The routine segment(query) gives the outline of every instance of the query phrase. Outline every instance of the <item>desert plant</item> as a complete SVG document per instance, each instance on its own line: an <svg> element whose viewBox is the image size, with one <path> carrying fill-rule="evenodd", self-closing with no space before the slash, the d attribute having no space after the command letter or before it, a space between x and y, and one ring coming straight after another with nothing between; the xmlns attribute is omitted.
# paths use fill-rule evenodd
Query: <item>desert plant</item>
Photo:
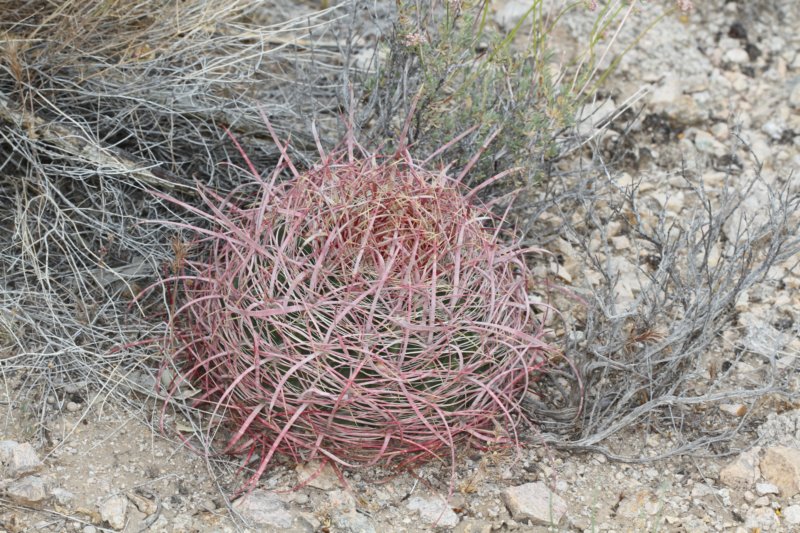
<svg viewBox="0 0 800 533"><path fill-rule="evenodd" d="M373 56L382 58L363 85L365 105L358 109L363 121L368 122L381 141L392 134L398 117L407 115L411 101L419 97L410 134L416 143L418 154L430 153L468 127L476 128L461 139L446 156L457 165L465 165L490 132L498 132L491 155L483 158L469 182L475 186L488 176L517 166L521 170L500 184L504 190L520 187L534 188L548 172L552 162L581 144L582 139L574 131L575 121L589 118L576 113L582 105L591 101L633 43L624 48L615 46L620 30L636 16L642 29L634 43L668 14L692 8L687 0L663 2L668 6L653 17L648 9L645 17L638 9L642 2L614 0L598 6L596 2L547 3L542 0L531 0L529 9L507 28L498 28L491 23L492 3L487 1L459 1L423 2L406 0L399 2L393 37ZM593 22L584 39L565 57L555 57L555 35L562 18L575 9L591 9Z"/></svg>
<svg viewBox="0 0 800 533"><path fill-rule="evenodd" d="M170 361L179 367L166 394L174 395L186 380L199 392L194 404L207 406L230 422L232 433L224 452L261 456L252 481L257 480L277 453L298 461L317 459L347 467L376 464L408 465L431 458L450 459L454 469L456 448L469 440L481 446L516 442L521 402L530 382L547 362L550 348L543 339L547 307L532 304L528 294L533 280L523 257L529 251L502 243L499 221L460 182L443 171L429 171L402 147L389 157L364 152L350 136L345 147L321 156L320 164L299 172L286 155L267 179L250 169L258 189L257 201L248 205L204 191L209 228L191 228L201 235L182 273L162 282L179 284L179 303L171 322ZM283 183L277 178L288 167L292 177Z"/></svg>

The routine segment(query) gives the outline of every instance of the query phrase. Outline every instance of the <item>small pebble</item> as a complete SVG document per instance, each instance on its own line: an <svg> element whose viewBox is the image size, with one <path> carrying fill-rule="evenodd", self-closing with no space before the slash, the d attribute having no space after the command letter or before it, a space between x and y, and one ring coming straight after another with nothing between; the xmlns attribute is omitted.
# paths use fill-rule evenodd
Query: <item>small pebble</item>
<svg viewBox="0 0 800 533"><path fill-rule="evenodd" d="M76 412L80 409L80 405L77 403L71 401L67 403L66 407L67 411L72 412Z"/></svg>

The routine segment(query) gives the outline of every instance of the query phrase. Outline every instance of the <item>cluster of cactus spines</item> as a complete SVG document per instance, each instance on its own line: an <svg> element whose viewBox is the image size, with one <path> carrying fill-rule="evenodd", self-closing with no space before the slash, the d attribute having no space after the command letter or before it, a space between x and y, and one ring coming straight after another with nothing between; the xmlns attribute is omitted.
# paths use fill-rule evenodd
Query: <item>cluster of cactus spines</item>
<svg viewBox="0 0 800 533"><path fill-rule="evenodd" d="M317 459L345 468L377 464L408 465L432 458L447 459L455 467L456 448L469 441L480 446L518 442L520 403L530 383L546 363L549 347L543 340L542 308L532 306L529 295L532 278L521 248L502 242L501 221L444 170L430 171L414 160L404 146L385 158L365 151L351 139L345 147L321 156L320 164L299 172L284 150L282 160L267 178L249 168L259 187L259 197L253 203L235 202L204 191L210 229L196 228L201 255L184 263L184 272L166 281L179 287L172 325L171 361L181 369L166 393L173 394L185 379L202 392L194 399L224 416L233 430L224 452L260 456L251 483L257 480L277 453L299 462ZM279 179L288 168L290 179Z"/></svg>

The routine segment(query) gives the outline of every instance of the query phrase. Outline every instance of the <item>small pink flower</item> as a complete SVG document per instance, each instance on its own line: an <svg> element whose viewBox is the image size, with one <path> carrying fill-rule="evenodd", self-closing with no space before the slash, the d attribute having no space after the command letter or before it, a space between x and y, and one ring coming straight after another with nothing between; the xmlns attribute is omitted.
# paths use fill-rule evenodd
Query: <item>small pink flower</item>
<svg viewBox="0 0 800 533"><path fill-rule="evenodd" d="M691 0L677 0L678 7L679 7L682 12L687 12L693 9L693 5Z"/></svg>
<svg viewBox="0 0 800 533"><path fill-rule="evenodd" d="M409 47L417 46L425 43L425 38L419 33L409 33L404 38L404 44Z"/></svg>

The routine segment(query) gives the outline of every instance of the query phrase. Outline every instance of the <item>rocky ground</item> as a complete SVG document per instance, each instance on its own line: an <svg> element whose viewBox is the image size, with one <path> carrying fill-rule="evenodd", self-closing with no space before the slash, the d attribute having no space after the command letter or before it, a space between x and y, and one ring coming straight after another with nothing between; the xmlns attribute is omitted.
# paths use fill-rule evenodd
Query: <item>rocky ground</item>
<svg viewBox="0 0 800 533"><path fill-rule="evenodd" d="M411 475L381 479L382 472L346 475L346 487L330 468L275 466L254 492L229 502L227 488L216 485L220 472L232 472L236 465L203 458L164 438L142 423L142 412L159 408L145 399L139 413L107 402L108 391L91 390L81 383L61 384L50 398L15 398L22 377L3 377L0 403L0 532L43 531L250 531L413 532L439 529L463 532L517 531L728 531L735 532L800 531L800 404L769 397L756 402L731 401L718 407L726 418L744 420L737 447L743 452L727 457L678 457L659 462L632 464L614 462L599 454L568 454L536 446L535 436L519 456L507 451L463 457L449 497L450 472L429 468ZM800 134L800 7L795 0L761 0L753 2L710 0L699 4L687 20L669 16L627 54L600 99L584 110L586 135L595 134L599 149L618 149L623 126L597 131L604 118L633 97L644 110L630 126L627 165L612 172L617 180L643 179L641 191L676 217L685 214L682 168L692 168L712 192L723 185L723 167L730 163L732 143L739 137L751 147L732 150L743 179L760 164L765 183L800 188ZM758 382L764 364L774 364L790 378L800 368L800 271L796 260L774 267L768 279L738 303L739 318L708 357L730 367L733 381ZM656 453L677 437L636 426L616 438L622 448L628 441ZM567 55L585 34L589 17L575 16L567 20L561 36L561 48ZM512 24L524 2L509 1L498 5L497 23ZM755 187L744 204L754 218L767 201L767 188ZM626 236L617 235L612 246L622 254L632 245ZM622 45L633 38L633 27L619 37ZM302 489L289 490L312 477ZM566 272L571 280L581 272Z"/></svg>

